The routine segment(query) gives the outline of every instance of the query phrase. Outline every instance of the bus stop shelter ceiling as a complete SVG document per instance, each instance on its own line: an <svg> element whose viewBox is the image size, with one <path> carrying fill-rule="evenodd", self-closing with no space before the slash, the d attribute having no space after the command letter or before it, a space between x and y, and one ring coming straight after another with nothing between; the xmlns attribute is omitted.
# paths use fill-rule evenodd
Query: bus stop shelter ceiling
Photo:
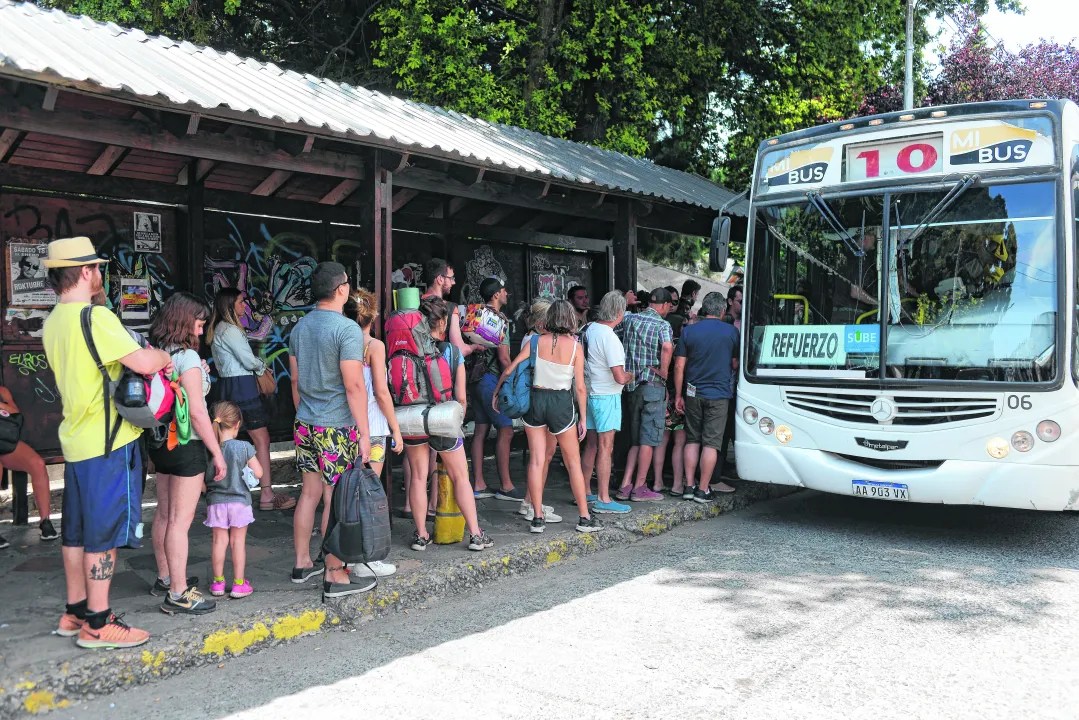
<svg viewBox="0 0 1079 720"><path fill-rule="evenodd" d="M727 190L703 178L618 153L481 120L202 47L7 0L0 0L0 183L40 186L42 177L52 178L52 188L91 192L93 187L127 188L143 199L185 203L191 185L281 213L301 208L331 220L356 222L355 208L372 202L364 188L381 187L380 203L398 229L512 240L563 236L610 239L628 226L706 236L718 209L744 216L747 206Z"/></svg>

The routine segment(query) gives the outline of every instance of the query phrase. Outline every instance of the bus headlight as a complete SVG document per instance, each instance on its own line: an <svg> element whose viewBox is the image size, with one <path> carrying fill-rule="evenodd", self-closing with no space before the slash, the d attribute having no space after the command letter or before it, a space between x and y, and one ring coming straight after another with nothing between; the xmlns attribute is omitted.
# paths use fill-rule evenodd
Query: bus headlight
<svg viewBox="0 0 1079 720"><path fill-rule="evenodd" d="M755 424L758 420L758 411L752 406L747 406L743 411L742 416L744 421L748 424Z"/></svg>
<svg viewBox="0 0 1079 720"><path fill-rule="evenodd" d="M1053 442L1061 437L1061 430L1059 425L1055 421L1049 420L1043 420L1037 425L1036 432L1038 438L1045 442Z"/></svg>
<svg viewBox="0 0 1079 720"><path fill-rule="evenodd" d="M786 444L790 442L792 438L792 431L787 425L779 425L775 431L775 438L782 444Z"/></svg>
<svg viewBox="0 0 1079 720"><path fill-rule="evenodd" d="M1007 456L1010 450L1008 442L1004 438L996 437L989 440L986 447L988 453L992 458L1001 459Z"/></svg>
<svg viewBox="0 0 1079 720"><path fill-rule="evenodd" d="M772 419L767 417L762 417L759 421L758 425L761 432L767 435L772 434L774 430L774 423Z"/></svg>
<svg viewBox="0 0 1079 720"><path fill-rule="evenodd" d="M1011 444L1013 448L1020 452L1028 452L1034 447L1034 436L1030 433L1026 431L1018 431L1011 437Z"/></svg>

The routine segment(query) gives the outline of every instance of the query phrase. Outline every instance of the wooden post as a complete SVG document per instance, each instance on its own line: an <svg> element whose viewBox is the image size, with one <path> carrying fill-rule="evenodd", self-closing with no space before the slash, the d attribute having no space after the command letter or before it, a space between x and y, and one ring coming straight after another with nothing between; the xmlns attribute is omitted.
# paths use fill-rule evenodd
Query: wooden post
<svg viewBox="0 0 1079 720"><path fill-rule="evenodd" d="M618 215L615 225L613 251L614 261L614 287L622 291L635 290L637 281L636 264L637 242L637 220L634 207L634 201L629 199L620 199L618 203Z"/></svg>
<svg viewBox="0 0 1079 720"><path fill-rule="evenodd" d="M205 249L204 234L205 230L204 221L204 184L198 173L198 162L192 158L188 165L187 204L187 238L185 252L178 254L183 258L188 285L192 293L199 297L203 296L204 262ZM212 302L213 298L207 300Z"/></svg>

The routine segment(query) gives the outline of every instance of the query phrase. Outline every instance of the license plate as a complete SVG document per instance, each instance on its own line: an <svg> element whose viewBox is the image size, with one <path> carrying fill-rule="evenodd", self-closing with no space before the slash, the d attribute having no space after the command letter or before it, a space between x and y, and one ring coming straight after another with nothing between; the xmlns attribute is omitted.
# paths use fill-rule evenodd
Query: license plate
<svg viewBox="0 0 1079 720"><path fill-rule="evenodd" d="M908 486L904 484L854 479L852 483L852 494L856 496L877 499L897 501L910 501Z"/></svg>

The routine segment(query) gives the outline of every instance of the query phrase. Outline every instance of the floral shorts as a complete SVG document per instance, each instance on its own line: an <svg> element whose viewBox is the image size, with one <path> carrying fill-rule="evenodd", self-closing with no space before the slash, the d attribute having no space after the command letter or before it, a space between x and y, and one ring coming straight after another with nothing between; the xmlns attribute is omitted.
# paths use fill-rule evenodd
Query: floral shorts
<svg viewBox="0 0 1079 720"><path fill-rule="evenodd" d="M334 485L339 477L354 465L359 450L357 429L353 426L337 428L312 425L296 420L294 434L298 470L302 473L319 473L327 485Z"/></svg>

